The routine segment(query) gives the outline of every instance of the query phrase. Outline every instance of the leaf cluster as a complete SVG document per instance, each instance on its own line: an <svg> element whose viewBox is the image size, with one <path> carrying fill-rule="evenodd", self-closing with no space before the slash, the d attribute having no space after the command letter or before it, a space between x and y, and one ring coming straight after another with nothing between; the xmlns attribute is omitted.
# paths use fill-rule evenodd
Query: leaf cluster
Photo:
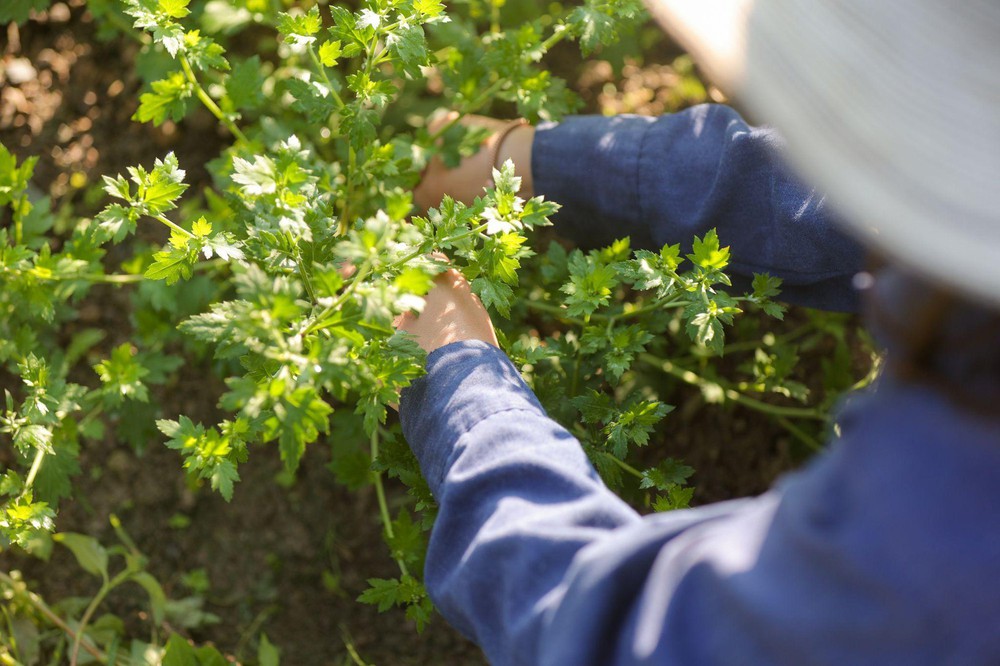
<svg viewBox="0 0 1000 666"><path fill-rule="evenodd" d="M548 53L562 41L575 40L585 55L609 46L644 17L639 1L588 0L508 26L500 3L443 3L439 0L365 0L352 9L340 3L159 0L90 1L101 35L129 35L140 44L135 71L144 84L132 119L146 124L183 123L195 113L213 117L226 146L206 166L211 182L191 184L175 153L102 180L107 203L94 218L52 210L51 201L28 194L35 159L19 161L0 145L0 209L9 221L0 233L0 360L10 377L0 432L11 447L13 462L0 470L0 548L13 544L42 556L52 549L59 502L71 495L82 442L116 438L136 446L157 437L176 453L192 484L205 484L229 502L239 490L240 467L252 455L277 455L289 480L324 441L333 478L355 491L370 486L376 495L389 553L399 568L399 577L371 579L360 600L384 610L399 607L422 629L431 618L432 605L418 576L436 506L390 411L402 391L424 373L424 354L411 338L393 331L395 317L419 309L437 274L449 266L461 270L499 325L501 341L552 415L578 437L606 482L656 511L683 508L693 499L690 467L652 451L678 385L696 386L708 401L764 405L762 398L803 401L811 394L794 374L801 338L734 333L747 310L780 320L780 280L756 275L748 293L736 293L727 272L731 255L713 230L688 245L633 251L627 238L595 251L568 250L539 232L560 207L540 197L524 199L511 162L497 167L490 186L469 206L448 198L431 211L416 211L410 192L433 155L452 163L477 151L485 136L458 121L463 115L500 109L534 120L560 119L580 102L543 64ZM89 536L61 533L56 536L104 586L132 581L147 589L156 623L172 608L134 548L105 549ZM162 392L190 362L222 381L216 412L202 419L163 411ZM129 288L128 332L78 325L80 304ZM164 664L222 663L214 648L196 647L176 634L152 650ZM437 105L454 108L460 117L433 134L417 119ZM0 10L0 20L25 21L39 2L18 0ZM843 356L843 324L816 322L803 338L836 337ZM718 358L745 353L735 381L714 367ZM853 383L829 365L826 400ZM385 480L405 486L410 494L401 507L386 493ZM260 640L259 662L277 663L276 650L265 637ZM205 618L194 601L176 613ZM112 576L108 562L119 554L125 567Z"/></svg>

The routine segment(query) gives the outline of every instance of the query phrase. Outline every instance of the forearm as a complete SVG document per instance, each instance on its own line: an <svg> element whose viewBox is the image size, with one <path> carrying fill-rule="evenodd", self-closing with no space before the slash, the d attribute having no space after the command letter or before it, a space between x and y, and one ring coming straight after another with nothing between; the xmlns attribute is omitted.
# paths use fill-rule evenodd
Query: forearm
<svg viewBox="0 0 1000 666"><path fill-rule="evenodd" d="M432 598L449 621L480 644L494 663L528 663L537 650L545 615L558 604L558 592L577 551L624 526L637 523L639 516L604 486L575 439L547 416L501 351L480 343L464 343L444 348L429 358L428 375L404 393L399 407L405 433L441 507L431 538L425 575Z"/></svg>
<svg viewBox="0 0 1000 666"><path fill-rule="evenodd" d="M635 247L657 248L668 242L690 247L691 239L715 228L723 242L732 248L731 273L747 279L755 272L767 272L785 280L784 297L790 302L838 310L854 310L857 302L850 280L863 265L863 252L859 244L838 231L823 196L788 173L782 161L780 139L773 131L748 126L731 108L707 104L676 114L655 118L633 116L568 118L560 124L540 124L534 136L531 158L535 192L564 206L556 219L557 231L584 246L599 246L629 235Z"/></svg>
<svg viewBox="0 0 1000 666"><path fill-rule="evenodd" d="M480 645L493 665L502 666L526 664L590 666L646 664L634 653L644 634L660 639L670 632L683 631L679 622L659 626L660 608L638 613L646 590L653 590L667 605L673 593L690 605L704 590L714 592L717 579L711 575L693 592L676 589L701 562L737 555L769 525L770 502L738 501L641 518L603 485L575 439L548 418L501 351L478 341L446 346L430 355L427 375L402 393L400 414L405 434L440 505L423 573L430 596L446 620ZM709 663L690 658L713 648L713 638L706 626L686 633L684 643L667 642L678 663ZM664 559L664 546L677 540L683 544L671 558ZM720 539L713 525L733 524ZM744 620L746 611L739 608L732 616ZM640 632L640 624L657 625Z"/></svg>

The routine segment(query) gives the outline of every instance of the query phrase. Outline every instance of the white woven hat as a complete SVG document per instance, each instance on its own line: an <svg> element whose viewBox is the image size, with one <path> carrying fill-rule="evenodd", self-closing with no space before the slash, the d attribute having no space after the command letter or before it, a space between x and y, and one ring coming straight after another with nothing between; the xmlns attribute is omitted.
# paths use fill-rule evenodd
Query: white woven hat
<svg viewBox="0 0 1000 666"><path fill-rule="evenodd" d="M692 55L712 80L761 120L777 127L788 141L790 157L799 171L823 190L857 235L883 254L953 288L1000 305L1000 0L665 0L647 0L653 14Z"/></svg>

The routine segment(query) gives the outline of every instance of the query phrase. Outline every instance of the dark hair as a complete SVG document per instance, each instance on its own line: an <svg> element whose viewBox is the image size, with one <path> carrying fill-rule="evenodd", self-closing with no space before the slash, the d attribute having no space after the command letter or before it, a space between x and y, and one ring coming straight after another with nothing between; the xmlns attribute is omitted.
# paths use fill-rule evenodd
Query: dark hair
<svg viewBox="0 0 1000 666"><path fill-rule="evenodd" d="M895 314L897 309L879 301L885 297L875 293L865 301L868 318L886 339L890 349L886 356L885 374L900 380L929 386L946 396L954 406L994 420L1000 416L1000 311L984 307L951 290L908 275L908 289L920 292L920 302L907 306L905 322Z"/></svg>

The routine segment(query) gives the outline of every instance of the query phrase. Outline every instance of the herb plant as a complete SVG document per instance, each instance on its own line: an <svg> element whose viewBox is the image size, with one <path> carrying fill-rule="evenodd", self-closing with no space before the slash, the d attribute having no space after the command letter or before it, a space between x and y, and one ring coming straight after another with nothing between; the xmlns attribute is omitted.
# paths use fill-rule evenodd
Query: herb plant
<svg viewBox="0 0 1000 666"><path fill-rule="evenodd" d="M579 107L575 95L542 62L558 42L576 40L584 56L608 44L643 17L639 0L587 0L556 15L540 14L519 25L504 25L501 0L469 0L447 8L440 0L367 0L358 6L249 0L90 0L89 7L105 34L140 42L146 88L137 101L134 121L162 125L208 110L228 140L207 168L212 182L192 184L174 153L103 180L106 205L97 215L59 225L48 201L28 194L34 159L20 163L0 145L0 205L8 222L0 232L0 360L10 376L0 428L14 455L0 470L0 542L47 558L61 500L71 495L81 443L109 435L139 445L155 426L189 476L231 500L248 455L279 455L288 475L296 473L306 449L322 438L331 441L333 475L351 488L373 485L386 540L400 575L372 581L359 600L386 610L399 605L419 628L431 620L432 608L419 577L434 503L390 412L401 391L423 373L424 354L409 337L393 332L393 318L419 306L448 255L495 317L503 344L554 418L571 428L605 479L635 502L661 511L688 506L692 468L646 449L672 408L659 397L678 381L698 388L710 402L734 402L769 413L810 447L825 423L830 401L853 380L838 377L820 407L787 404L808 399L807 386L795 380L795 339L762 332L763 318L783 318L778 279L758 274L748 294L731 292L728 249L714 231L693 240L690 253L673 244L655 252L631 248L627 238L593 252L567 248L539 230L559 208L557 202L521 198L511 163L494 171L494 185L469 207L447 198L433 211L415 211L410 191L435 153L452 163L476 150L484 135L458 122L465 114L498 110L536 120L557 119ZM87 627L106 592L121 583L136 582L149 593L153 625L161 625L168 602L127 535L116 526L123 545L107 549L85 535L54 534L103 585L74 621L57 617L16 578L5 574L0 583L23 612L61 625L74 664L83 650L99 660L135 663L140 650L152 649L164 663L218 663L211 647L197 651L175 635L156 646L143 641L117 654L121 631L99 635ZM198 359L224 382L218 422L204 423L180 413L156 419L151 397L190 359ZM110 344L106 330L74 326L78 309L95 289L129 288L134 332ZM741 352L754 356L729 379L714 368L714 359ZM432 134L420 119L436 107L456 109L459 116ZM407 506L391 506L384 487L386 477L401 480L413 497ZM268 34L270 49L248 55L239 37ZM757 313L734 344L727 333L746 310ZM44 3L32 2L7 11L7 20L23 21ZM107 568L110 555L121 555L125 567L113 577ZM276 663L276 652L264 639L260 663ZM168 238L153 250L145 242L163 230ZM88 368L82 361L97 349L105 358Z"/></svg>

